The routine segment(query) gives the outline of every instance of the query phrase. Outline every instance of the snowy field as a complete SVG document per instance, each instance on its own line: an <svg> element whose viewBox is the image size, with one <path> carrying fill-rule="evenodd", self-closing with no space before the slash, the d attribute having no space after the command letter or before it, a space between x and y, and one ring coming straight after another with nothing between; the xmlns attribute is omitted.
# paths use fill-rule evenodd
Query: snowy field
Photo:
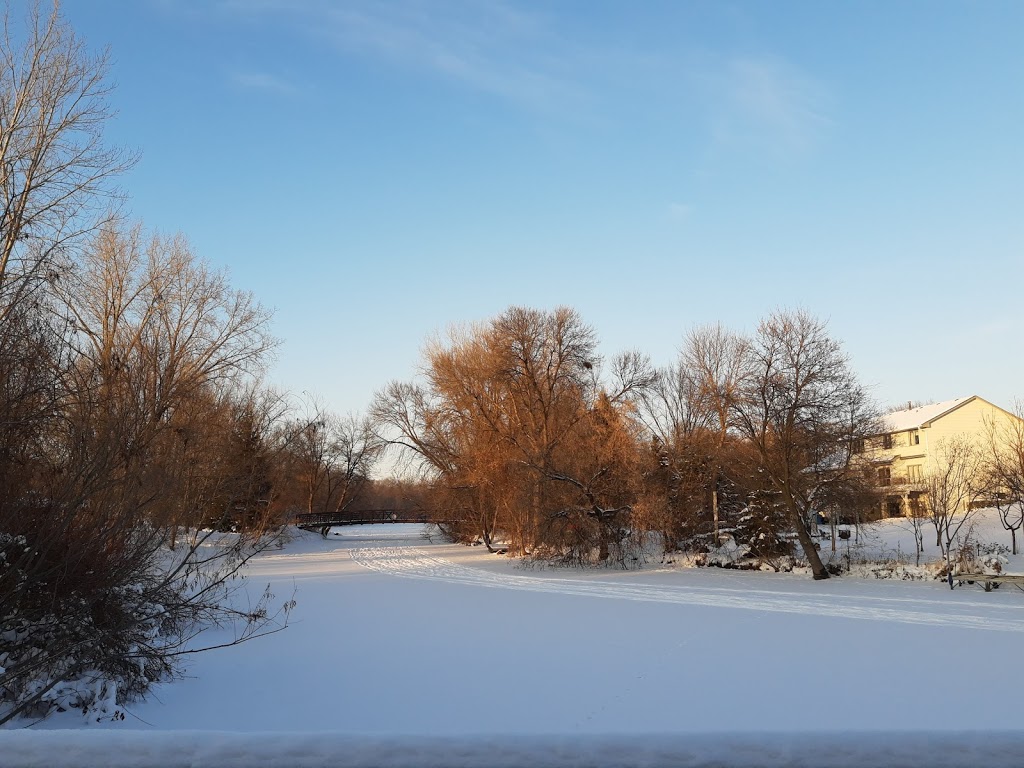
<svg viewBox="0 0 1024 768"><path fill-rule="evenodd" d="M0 732L0 766L257 765L695 765L836 766L869 765L1024 765L1020 651L1024 635L1024 593L1007 586L988 593L975 586L950 591L945 582L845 578L816 582L804 575L674 568L652 563L640 571L524 569L483 549L428 542L416 526L339 527L329 539L301 533L282 550L261 556L249 569L250 589L256 595L270 582L278 598L298 600L289 628L275 635L190 658L187 679L160 686L149 700L129 706L125 721L84 724L80 715L66 713L25 730ZM903 550L901 528L890 521L868 537L866 547ZM207 643L230 639L230 628L206 634Z"/></svg>

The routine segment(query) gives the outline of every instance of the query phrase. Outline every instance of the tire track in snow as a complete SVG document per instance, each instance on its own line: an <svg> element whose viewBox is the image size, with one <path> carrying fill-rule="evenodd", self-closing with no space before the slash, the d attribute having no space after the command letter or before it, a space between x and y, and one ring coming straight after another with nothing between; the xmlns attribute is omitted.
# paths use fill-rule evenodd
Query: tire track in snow
<svg viewBox="0 0 1024 768"><path fill-rule="evenodd" d="M997 631L1024 632L1024 619L957 613L937 613L958 606L983 607L976 604L935 602L933 612L888 606L895 602L915 602L904 598L837 595L806 595L774 591L734 590L718 588L652 585L648 584L630 585L609 581L579 581L563 578L556 579L489 572L466 567L432 555L418 547L360 547L350 550L352 559L362 567L400 577L496 588L569 595L775 612ZM1007 606L997 608L1005 615Z"/></svg>

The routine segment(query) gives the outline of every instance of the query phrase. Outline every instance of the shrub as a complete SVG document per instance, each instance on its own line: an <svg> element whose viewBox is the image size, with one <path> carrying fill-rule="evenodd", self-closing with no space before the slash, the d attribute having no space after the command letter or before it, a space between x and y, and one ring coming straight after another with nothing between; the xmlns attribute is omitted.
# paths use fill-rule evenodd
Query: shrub
<svg viewBox="0 0 1024 768"><path fill-rule="evenodd" d="M141 521L127 526L87 509L67 510L46 502L18 507L17 514L0 514L0 660L0 724L20 715L42 717L55 710L79 709L91 717L123 717L117 706L144 694L152 683L176 676L182 655L196 650L189 642L208 624L241 621L240 641L284 625L293 604L290 600L271 616L269 592L254 606L240 611L230 606L230 591L243 563L271 542L196 532L174 551L168 547L169 533Z"/></svg>

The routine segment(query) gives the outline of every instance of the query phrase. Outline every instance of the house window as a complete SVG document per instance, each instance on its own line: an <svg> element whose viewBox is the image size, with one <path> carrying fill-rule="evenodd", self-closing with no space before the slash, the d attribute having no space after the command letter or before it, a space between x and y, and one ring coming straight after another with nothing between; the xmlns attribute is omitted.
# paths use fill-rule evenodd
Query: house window
<svg viewBox="0 0 1024 768"><path fill-rule="evenodd" d="M919 517L923 515L925 511L922 501L921 492L917 492L911 491L908 497L908 505L910 513L912 517Z"/></svg>
<svg viewBox="0 0 1024 768"><path fill-rule="evenodd" d="M918 483L922 481L922 465L919 464L915 465L907 465L908 481L912 483Z"/></svg>
<svg viewBox="0 0 1024 768"><path fill-rule="evenodd" d="M911 443L914 445L920 445L920 436L919 432L915 430L915 431L911 432Z"/></svg>
<svg viewBox="0 0 1024 768"><path fill-rule="evenodd" d="M883 449L891 449L893 446L893 438L892 434L885 434L882 439Z"/></svg>
<svg viewBox="0 0 1024 768"><path fill-rule="evenodd" d="M878 485L883 486L888 486L891 482L891 472L889 467L882 467L877 470L877 475Z"/></svg>
<svg viewBox="0 0 1024 768"><path fill-rule="evenodd" d="M886 512L888 517L899 517L903 515L902 503L900 497L888 497L886 504Z"/></svg>
<svg viewBox="0 0 1024 768"><path fill-rule="evenodd" d="M863 453L865 449L865 443L863 439L855 439L853 442L852 449L853 453L858 454Z"/></svg>

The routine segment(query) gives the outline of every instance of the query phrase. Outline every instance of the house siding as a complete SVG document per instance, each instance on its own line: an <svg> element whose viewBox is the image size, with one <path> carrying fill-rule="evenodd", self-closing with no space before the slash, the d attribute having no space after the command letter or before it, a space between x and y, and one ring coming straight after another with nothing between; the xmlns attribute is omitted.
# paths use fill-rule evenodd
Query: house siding
<svg viewBox="0 0 1024 768"><path fill-rule="evenodd" d="M880 483L887 496L881 503L880 515L887 516L895 507L892 502L898 498L906 515L911 494L917 494L922 490L920 482L912 474L911 467L916 467L922 480L937 468L942 444L963 435L977 444L978 449L984 449L988 443L991 426L1012 421L1020 421L1017 417L979 397L973 397L948 411L935 417L917 430L920 437L918 445L913 442L914 429L891 433L891 448L884 448L884 435L867 441L864 457L876 471L876 477L883 478L885 473L878 473L879 469L888 468L888 483Z"/></svg>

